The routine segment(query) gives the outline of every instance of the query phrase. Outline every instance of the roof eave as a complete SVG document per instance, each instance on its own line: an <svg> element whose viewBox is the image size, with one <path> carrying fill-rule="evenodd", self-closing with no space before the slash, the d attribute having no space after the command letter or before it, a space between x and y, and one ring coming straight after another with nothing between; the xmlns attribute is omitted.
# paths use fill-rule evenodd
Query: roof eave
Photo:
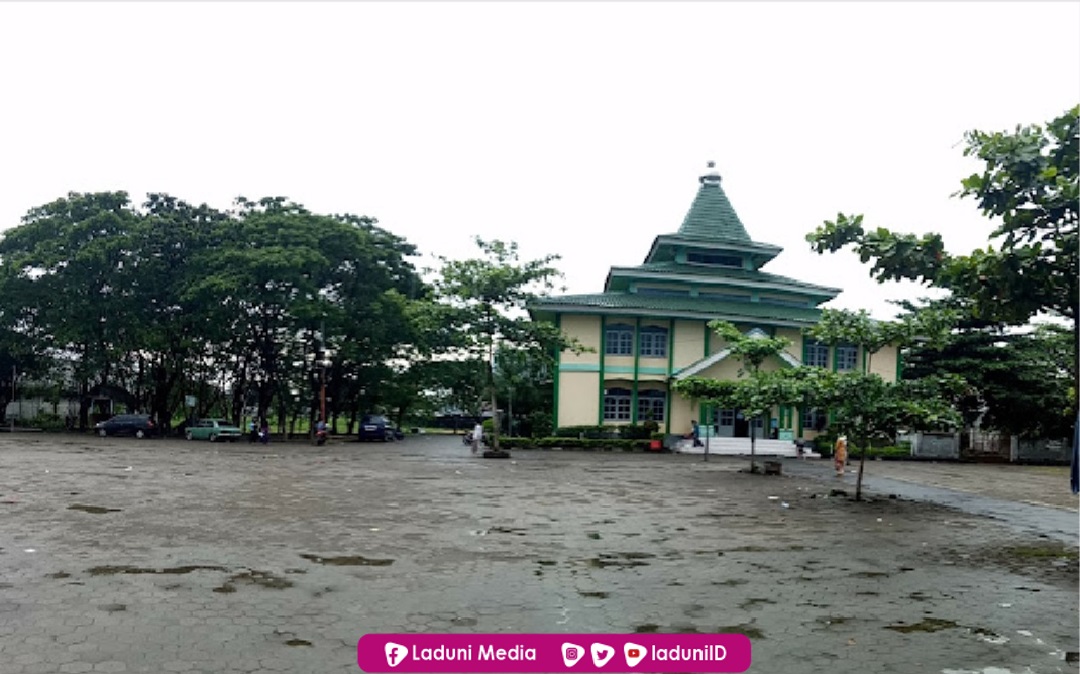
<svg viewBox="0 0 1080 674"><path fill-rule="evenodd" d="M538 311L567 314L597 314L627 316L640 316L646 313L657 318L677 318L709 321L718 319L741 323L761 323L783 327L790 327L801 328L814 325L816 321L812 319L792 319L752 316L742 314L724 313L712 313L682 310L670 310L618 307L602 307L566 304L567 305L539 305L534 308Z"/></svg>

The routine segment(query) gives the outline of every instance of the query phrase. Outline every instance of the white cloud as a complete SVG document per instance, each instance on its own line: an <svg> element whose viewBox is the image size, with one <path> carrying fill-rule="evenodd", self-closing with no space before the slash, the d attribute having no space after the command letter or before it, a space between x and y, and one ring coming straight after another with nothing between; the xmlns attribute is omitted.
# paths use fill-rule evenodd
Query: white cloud
<svg viewBox="0 0 1080 674"><path fill-rule="evenodd" d="M1080 7L1074 3L337 3L249 3L0 4L0 85L5 102L0 129L0 228L13 227L28 209L74 191L125 189L139 200L150 190L225 208L234 197L288 196L317 211L367 214L428 252L455 257L470 254L473 234L517 240L526 256L560 253L570 292L598 292L610 266L640 263L655 235L678 230L708 159L716 159L727 192L753 238L786 247L767 270L846 290L837 303L887 314L884 298L911 295L911 290L877 286L851 253L820 257L809 252L803 236L839 211L865 213L867 222L911 232L940 231L954 253L984 245L991 227L970 202L950 198L962 177L978 168L960 155L963 131L1045 121L1080 101Z"/></svg>

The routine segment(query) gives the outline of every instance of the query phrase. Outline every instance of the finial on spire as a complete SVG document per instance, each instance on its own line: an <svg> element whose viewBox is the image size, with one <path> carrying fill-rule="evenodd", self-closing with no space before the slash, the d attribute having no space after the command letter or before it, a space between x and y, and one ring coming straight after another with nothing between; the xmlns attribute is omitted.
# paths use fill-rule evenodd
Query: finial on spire
<svg viewBox="0 0 1080 674"><path fill-rule="evenodd" d="M707 162L707 168L711 170L706 175L699 177L699 182L702 184L719 185L721 180L719 173L715 169L715 161L711 160Z"/></svg>

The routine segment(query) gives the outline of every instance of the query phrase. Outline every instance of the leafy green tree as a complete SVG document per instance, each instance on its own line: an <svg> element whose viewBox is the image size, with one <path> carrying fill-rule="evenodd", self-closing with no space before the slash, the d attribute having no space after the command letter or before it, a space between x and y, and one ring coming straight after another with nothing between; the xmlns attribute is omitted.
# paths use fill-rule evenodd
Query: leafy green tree
<svg viewBox="0 0 1080 674"><path fill-rule="evenodd" d="M757 371L745 378L734 380L718 380L699 377L691 377L674 383L675 390L688 398L706 403L719 408L727 408L739 410L753 422L768 414L774 407L781 405L798 405L804 400L804 394L798 380L789 374L794 370L779 370L775 371ZM751 454L751 472L757 472L756 459L756 423L750 423Z"/></svg>
<svg viewBox="0 0 1080 674"><path fill-rule="evenodd" d="M715 320L709 323L709 328L724 341L724 347L740 364L739 379L731 382L718 381L705 378L690 377L675 384L675 389L685 396L714 404L721 407L729 407L739 410L750 420L751 458L751 471L756 473L756 422L776 405L795 404L801 399L800 390L791 384L791 380L762 370L765 361L779 356L792 343L784 337L753 336L745 334L730 322Z"/></svg>
<svg viewBox="0 0 1080 674"><path fill-rule="evenodd" d="M1027 332L1018 332L1000 324L968 316L959 323L957 331L941 349L914 343L904 354L904 379L916 379L941 374L951 374L961 377L970 384L970 392L958 402L966 426L978 423L981 428L1003 431L1015 435L1027 434L1044 437L1066 437L1071 426L1070 412L1075 394L1065 364L1072 362L1075 348L1068 329L1047 323Z"/></svg>
<svg viewBox="0 0 1080 674"><path fill-rule="evenodd" d="M840 372L821 371L814 384L813 398L821 405L827 407L833 415L830 425L842 434L846 434L859 441L860 461L856 487L856 500L860 500L866 453L872 440L894 438L900 430L938 430L955 427L961 422L956 407L957 402L968 390L966 382L955 376L932 377L888 383L878 375L858 371Z"/></svg>
<svg viewBox="0 0 1080 674"><path fill-rule="evenodd" d="M496 350L502 345L533 352L542 357L558 348L571 347L570 343L555 326L548 323L530 321L525 311L528 302L541 294L552 291L561 274L552 264L560 258L550 254L539 259L520 262L517 243L496 240L486 241L477 236L474 241L480 250L480 257L453 261L442 256L441 278L435 283L438 298L454 311L455 319L451 325L454 345L466 358L484 364L486 396L494 415L498 413L497 393L494 367ZM491 447L499 453L499 423L495 423Z"/></svg>
<svg viewBox="0 0 1080 674"><path fill-rule="evenodd" d="M946 253L940 234L933 233L920 236L896 233L884 228L866 230L862 215L839 215L807 236L813 250L823 254L851 246L864 262L874 262L869 274L878 281L911 279L946 290L963 299L974 318L1014 325L1023 324L1039 313L1062 318L1071 325L1074 343L1080 341L1080 290L1077 270L1080 265L1080 238L1078 234L1078 211L1080 207L1080 105L1043 125L1017 126L1013 132L968 132L964 154L983 161L983 170L964 179L958 197L975 199L982 213L998 223L990 238L999 242L963 256ZM1069 367L1071 379L1076 383L1079 370L1076 354Z"/></svg>
<svg viewBox="0 0 1080 674"><path fill-rule="evenodd" d="M899 408L891 396L896 389L889 386L879 376L870 374L873 355L889 344L900 350L917 339L932 349L939 349L946 341L956 318L954 312L944 309L931 309L905 314L901 321L879 321L871 318L865 310L857 311L824 309L818 323L804 331L808 336L828 345L847 344L856 346L866 354L866 370L818 380L815 397L825 402L834 415L834 424L854 429L860 435L852 435L862 440L856 498L860 498L866 451L870 438L878 437L887 429L894 429ZM927 399L921 408L929 415L938 415L940 411L933 399Z"/></svg>
<svg viewBox="0 0 1080 674"><path fill-rule="evenodd" d="M20 226L6 231L0 244L0 284L9 325L23 336L38 343L37 349L54 357L70 355L84 403L80 411L80 428L86 428L88 419L87 394L92 383L108 383L114 376L118 365L126 362L122 356L136 344L132 328L138 318L131 300L131 290L129 285L130 235L138 227L139 217L124 192L73 194L29 211Z"/></svg>

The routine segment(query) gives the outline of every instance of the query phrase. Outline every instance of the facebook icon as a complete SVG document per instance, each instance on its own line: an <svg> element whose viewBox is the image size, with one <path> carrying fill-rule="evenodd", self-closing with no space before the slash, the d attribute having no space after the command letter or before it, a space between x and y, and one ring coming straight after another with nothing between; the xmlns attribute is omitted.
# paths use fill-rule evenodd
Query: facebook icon
<svg viewBox="0 0 1080 674"><path fill-rule="evenodd" d="M384 650L388 666L395 667L403 661L407 655L407 651L406 647L396 643L391 642L387 642L384 647Z"/></svg>

